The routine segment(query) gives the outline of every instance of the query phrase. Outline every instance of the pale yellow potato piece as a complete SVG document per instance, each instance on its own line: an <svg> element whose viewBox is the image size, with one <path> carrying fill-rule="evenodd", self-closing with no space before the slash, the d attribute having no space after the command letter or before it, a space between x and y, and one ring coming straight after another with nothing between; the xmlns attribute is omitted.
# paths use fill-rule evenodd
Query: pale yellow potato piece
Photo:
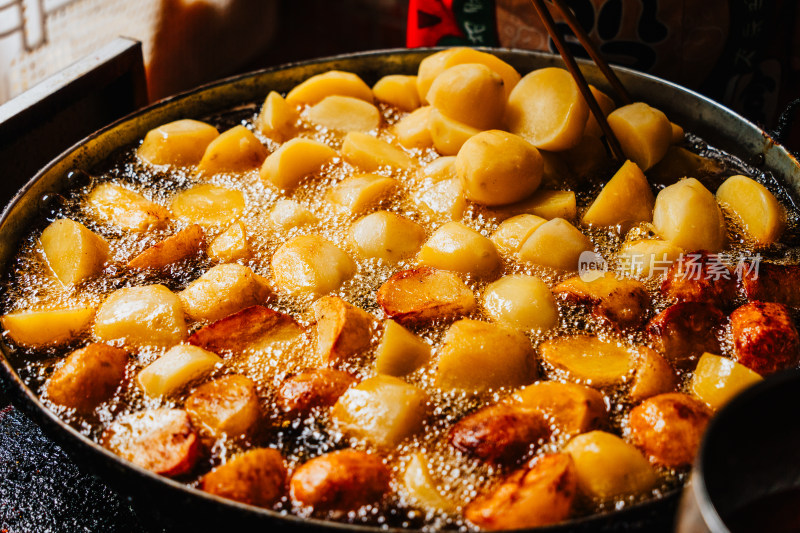
<svg viewBox="0 0 800 533"><path fill-rule="evenodd" d="M0 320L3 328L14 342L21 345L31 347L40 347L58 345L70 342L88 328L95 314L95 309L91 307L74 308L33 311L17 311L4 315Z"/></svg>
<svg viewBox="0 0 800 533"><path fill-rule="evenodd" d="M427 460L423 453L419 452L412 455L402 475L403 488L413 502L430 511L434 511L450 513L456 511L456 505L442 494L438 489L428 467Z"/></svg>
<svg viewBox="0 0 800 533"><path fill-rule="evenodd" d="M497 249L502 254L511 255L517 253L520 247L531 234L543 224L547 222L547 219L535 215L527 214L520 214L512 217L503 221L493 233L489 237Z"/></svg>
<svg viewBox="0 0 800 533"><path fill-rule="evenodd" d="M671 125L665 114L659 110L641 102L637 102L616 109L608 114L607 121L617 138L626 157L634 162L644 171L648 170L662 159L670 146L672 137L672 130Z"/></svg>
<svg viewBox="0 0 800 533"><path fill-rule="evenodd" d="M491 130L476 134L465 142L456 156L456 171L464 189L465 198L474 202L490 206L509 204L528 198L540 186L543 169L543 160L537 149L519 136L498 130Z"/></svg>
<svg viewBox="0 0 800 533"><path fill-rule="evenodd" d="M400 149L380 139L361 132L350 132L345 136L342 146L341 152L345 160L366 172L372 172L386 166L405 170L413 166L413 162L409 156Z"/></svg>
<svg viewBox="0 0 800 533"><path fill-rule="evenodd" d="M694 178L686 178L661 190L656 198L653 216L653 225L657 233L663 238L682 248L690 251L703 250L714 252L721 250L726 242L726 233L723 215L713 194Z"/></svg>
<svg viewBox="0 0 800 533"><path fill-rule="evenodd" d="M422 390L395 377L383 375L378 375L362 382L346 391L335 404L332 411L332 417L338 427L346 433L366 441L380 448L391 449L407 438L419 432L427 415L428 395Z"/></svg>
<svg viewBox="0 0 800 533"><path fill-rule="evenodd" d="M572 381L596 387L607 387L616 385L623 382L631 372L636 361L635 355L629 348L614 341L603 340L595 336L587 335L575 335L552 338L542 343L539 347L540 358L555 369L564 373Z"/></svg>
<svg viewBox="0 0 800 533"><path fill-rule="evenodd" d="M392 195L399 186L398 180L375 174L356 174L343 180L329 189L326 195L326 200L335 204L354 214L360 214L378 206Z"/></svg>
<svg viewBox="0 0 800 533"><path fill-rule="evenodd" d="M521 76L512 66L494 55L489 53L466 47L454 48L452 53L447 55L443 59L443 68L447 69L456 65L467 63L475 63L485 65L502 77L506 99L520 80Z"/></svg>
<svg viewBox="0 0 800 533"><path fill-rule="evenodd" d="M293 200L279 200L270 211L268 216L271 223L276 226L285 230L317 222L317 218L304 206Z"/></svg>
<svg viewBox="0 0 800 533"><path fill-rule="evenodd" d="M95 275L101 271L109 255L109 245L106 240L79 223L66 218L54 221L43 230L40 240L45 258L52 271L63 285L73 285Z"/></svg>
<svg viewBox="0 0 800 533"><path fill-rule="evenodd" d="M615 109L616 105L613 99L592 85L589 85L591 91L603 113L604 116L606 116ZM594 115L590 110L585 128L584 134L596 137L602 137L604 134L600 125Z"/></svg>
<svg viewBox="0 0 800 533"><path fill-rule="evenodd" d="M737 217L746 233L760 245L767 245L776 242L780 237L786 225L785 211L773 194L763 185L748 177L740 175L735 175L730 177L717 189L716 198L720 205L728 209Z"/></svg>
<svg viewBox="0 0 800 533"><path fill-rule="evenodd" d="M626 161L622 166L606 184L583 215L581 222L586 225L603 226L619 226L623 232L639 222L650 222L652 218L655 199L646 178L640 168L631 161Z"/></svg>
<svg viewBox="0 0 800 533"><path fill-rule="evenodd" d="M166 208L147 199L134 191L112 183L104 183L95 187L87 197L87 201L89 205L103 221L108 222L122 229L133 231L142 231L163 226L170 217L170 213Z"/></svg>
<svg viewBox="0 0 800 533"><path fill-rule="evenodd" d="M566 150L574 146L581 140L589 112L589 108L569 72L561 68L550 67L535 70L523 77L509 96L506 111L506 123L510 132L519 135L538 148L554 151Z"/></svg>
<svg viewBox="0 0 800 533"><path fill-rule="evenodd" d="M353 305L346 302L337 296L322 296L311 306L314 314L316 332L315 351L318 359L328 366L335 367L350 361L370 348L374 318L371 314Z"/></svg>
<svg viewBox="0 0 800 533"><path fill-rule="evenodd" d="M234 173L240 173L258 168L263 162L267 155L267 149L250 130L241 125L237 125L221 134L208 145L201 160L197 166L197 171L210 175L227 172Z"/></svg>
<svg viewBox="0 0 800 533"><path fill-rule="evenodd" d="M549 220L557 218L572 220L576 219L577 211L576 197L574 191L550 190L540 190L528 198L516 203L506 206L491 208L488 212L494 217L503 220L521 214L532 214Z"/></svg>
<svg viewBox="0 0 800 533"><path fill-rule="evenodd" d="M417 86L417 77L412 75L386 75L377 81L372 89L373 94L376 99L389 104L403 111L412 111L420 107L421 103Z"/></svg>
<svg viewBox="0 0 800 533"><path fill-rule="evenodd" d="M425 239L425 231L422 226L411 220L396 214L385 211L378 211L361 218L351 225L348 232L349 238L360 255L366 258L379 258L390 263L395 263L412 256L418 251Z"/></svg>
<svg viewBox="0 0 800 533"><path fill-rule="evenodd" d="M285 143L281 147L266 158L260 170L261 180L282 190L293 190L303 178L318 171L322 166L337 155L335 150L320 142L304 138L294 138Z"/></svg>
<svg viewBox="0 0 800 533"><path fill-rule="evenodd" d="M182 291L178 293L186 315L195 320L215 321L248 307L263 303L270 299L272 293L268 286L266 279L254 273L249 267L233 263L227 263L212 267L198 278L193 281Z"/></svg>
<svg viewBox="0 0 800 533"><path fill-rule="evenodd" d="M392 126L391 130L397 138L399 143L406 148L430 148L433 144L433 139L430 130L428 126L430 113L433 108L430 106L425 106L417 109L405 116Z"/></svg>
<svg viewBox="0 0 800 533"><path fill-rule="evenodd" d="M437 182L421 191L416 195L419 205L422 210L427 211L430 215L454 221L461 220L467 207L467 203L463 193L463 188L459 179L455 178L451 178Z"/></svg>
<svg viewBox="0 0 800 533"><path fill-rule="evenodd" d="M502 78L487 66L477 63L465 63L448 68L438 75L433 82L426 97L430 104L444 115L460 122L481 130L497 128L502 125L506 99Z"/></svg>
<svg viewBox="0 0 800 533"><path fill-rule="evenodd" d="M172 198L171 208L175 216L182 221L207 227L227 224L241 216L245 208L245 197L240 191L211 184L200 184L179 193Z"/></svg>
<svg viewBox="0 0 800 533"><path fill-rule="evenodd" d="M629 393L631 400L637 403L650 397L660 394L674 391L678 385L678 377L669 362L657 352L645 346L641 346L636 351L636 360L633 381Z"/></svg>
<svg viewBox="0 0 800 533"><path fill-rule="evenodd" d="M334 95L348 96L361 99L368 102L373 102L373 93L369 86L357 75L349 72L332 70L311 77L293 88L286 96L286 100L290 105L307 104L315 104L327 96Z"/></svg>
<svg viewBox="0 0 800 533"><path fill-rule="evenodd" d="M456 155L467 140L480 132L480 130L451 118L446 116L437 109L433 108L429 113L428 118L428 126L435 149L441 154L445 156Z"/></svg>
<svg viewBox="0 0 800 533"><path fill-rule="evenodd" d="M685 251L671 242L657 239L641 239L625 242L620 248L617 257L621 272L629 275L648 278L654 276L665 275L672 263Z"/></svg>
<svg viewBox="0 0 800 533"><path fill-rule="evenodd" d="M380 111L374 105L361 99L348 96L333 95L327 96L318 103L309 108L305 113L305 118L311 122L328 129L347 132L352 131L368 132L377 129L381 123Z"/></svg>
<svg viewBox="0 0 800 533"><path fill-rule="evenodd" d="M320 295L325 295L337 289L357 272L357 266L347 253L326 239L318 235L303 235L294 237L279 247L273 255L271 262L273 276L277 285L285 291L294 294L310 293Z"/></svg>
<svg viewBox="0 0 800 533"><path fill-rule="evenodd" d="M432 54L424 58L419 64L416 83L420 100L423 105L429 103L426 97L430 87L437 76L446 69L445 63L448 57L454 54L458 50L454 48L450 48Z"/></svg>
<svg viewBox="0 0 800 533"><path fill-rule="evenodd" d="M529 384L536 378L536 368L533 349L527 336L517 330L500 325L471 319L463 319L452 324L445 334L439 352L439 361L436 372L435 382L437 386L445 390L455 389L478 392L503 387L516 387Z"/></svg>
<svg viewBox="0 0 800 533"><path fill-rule="evenodd" d="M592 431L574 437L563 450L573 458L577 474L579 490L586 496L596 501L609 501L622 497L638 495L650 490L658 479L651 465L638 449L615 435L602 431Z"/></svg>
<svg viewBox="0 0 800 533"><path fill-rule="evenodd" d="M180 298L163 285L155 285L122 288L111 293L101 305L97 311L93 330L96 337L105 342L120 340L127 345L169 347L186 339L188 332L184 317L184 312Z"/></svg>
<svg viewBox="0 0 800 533"><path fill-rule="evenodd" d="M217 366L222 364L222 359L214 353L195 346L184 344L180 344L173 347L138 373L137 380L146 395L151 397L168 396L175 394L191 383L209 375Z"/></svg>
<svg viewBox="0 0 800 533"><path fill-rule="evenodd" d="M384 325L384 331L376 352L375 370L380 374L402 377L411 373L423 366L430 360L432 349L424 340L392 320L385 320Z"/></svg>
<svg viewBox="0 0 800 533"><path fill-rule="evenodd" d="M250 257L250 246L248 240L247 230L243 222L237 221L232 224L222 233L213 240L208 248L207 252L210 258L223 263L244 260Z"/></svg>
<svg viewBox="0 0 800 533"><path fill-rule="evenodd" d="M447 222L437 229L422 246L417 255L416 260L419 265L483 277L488 277L495 273L501 266L501 259L492 241L470 228L459 222Z"/></svg>
<svg viewBox="0 0 800 533"><path fill-rule="evenodd" d="M573 271L578 270L580 253L594 249L591 241L579 230L562 218L554 218L538 227L520 246L518 253L519 260L560 270Z"/></svg>
<svg viewBox="0 0 800 533"><path fill-rule="evenodd" d="M282 142L291 138L295 132L295 126L299 116L297 109L291 105L277 92L271 91L266 98L255 123L257 128L265 135L272 138L278 142Z"/></svg>
<svg viewBox="0 0 800 533"><path fill-rule="evenodd" d="M450 272L424 267L394 273L377 291L376 298L386 315L404 325L411 325L435 320L462 316L475 310L476 302L472 290L458 277Z"/></svg>
<svg viewBox="0 0 800 533"><path fill-rule="evenodd" d="M420 171L420 175L422 178L436 182L457 178L457 174L455 164L456 160L456 156L442 156L435 159L423 167Z"/></svg>
<svg viewBox="0 0 800 533"><path fill-rule="evenodd" d="M559 316L558 308L550 288L541 280L533 276L518 274L504 276L487 286L483 294L483 306L490 318L498 323L524 331L548 330L558 324Z"/></svg>
<svg viewBox="0 0 800 533"><path fill-rule="evenodd" d="M693 395L708 405L713 409L718 410L739 393L745 389L763 380L762 376L732 359L708 353L704 353L700 358L689 384L689 389Z"/></svg>
<svg viewBox="0 0 800 533"><path fill-rule="evenodd" d="M188 119L182 119L162 125L149 131L137 151L138 158L154 165L164 165L187 166L197 164L201 159L207 147L219 134L218 130L209 124L200 121Z"/></svg>
<svg viewBox="0 0 800 533"><path fill-rule="evenodd" d="M204 238L204 232L201 226L192 224L146 249L128 262L127 267L133 269L161 269L173 263L197 254L201 248Z"/></svg>

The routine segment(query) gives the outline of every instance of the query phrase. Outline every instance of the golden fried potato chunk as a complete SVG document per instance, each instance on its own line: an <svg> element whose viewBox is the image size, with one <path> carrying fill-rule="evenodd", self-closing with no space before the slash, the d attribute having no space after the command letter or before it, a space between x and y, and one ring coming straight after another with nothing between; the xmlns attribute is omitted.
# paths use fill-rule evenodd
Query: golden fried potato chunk
<svg viewBox="0 0 800 533"><path fill-rule="evenodd" d="M361 132L351 131L345 137L342 145L341 153L345 160L365 172L372 172L387 166L404 170L411 168L413 164L412 159L401 149L385 141Z"/></svg>
<svg viewBox="0 0 800 533"><path fill-rule="evenodd" d="M15 343L25 346L33 347L54 346L64 344L74 339L89 327L95 315L95 309L91 307L81 307L77 308L59 309L36 311L16 311L5 315L0 318L0 323L7 334Z"/></svg>
<svg viewBox="0 0 800 533"><path fill-rule="evenodd" d="M222 233L213 240L208 247L207 252L209 257L218 261L225 263L248 259L251 255L247 229L242 221L235 221Z"/></svg>
<svg viewBox="0 0 800 533"><path fill-rule="evenodd" d="M486 130L502 126L504 112L506 104L506 95L501 77L487 66L477 63L465 63L447 68L435 78L428 91L426 97L430 104L446 116L480 130Z"/></svg>
<svg viewBox="0 0 800 533"><path fill-rule="evenodd" d="M197 171L211 175L219 173L240 173L258 168L263 162L267 155L267 149L250 130L241 125L237 125L221 134L209 143L200 161L197 165Z"/></svg>
<svg viewBox="0 0 800 533"><path fill-rule="evenodd" d="M336 366L348 361L362 353L370 347L374 326L374 317L365 311L348 303L336 296L326 296L317 300L312 306L316 322L316 338L315 349L317 357L326 364L330 366Z"/></svg>
<svg viewBox="0 0 800 533"><path fill-rule="evenodd" d="M286 379L281 385L276 394L276 403L289 419L307 415L316 407L328 407L333 406L342 394L356 382L355 378L347 372L333 369L321 368L304 371Z"/></svg>
<svg viewBox="0 0 800 533"><path fill-rule="evenodd" d="M270 91L263 104L255 124L258 129L265 135L279 142L283 142L291 138L295 132L295 125L299 117L298 113L294 106L290 105L286 101L280 94L275 91Z"/></svg>
<svg viewBox="0 0 800 533"><path fill-rule="evenodd" d="M54 403L71 408L82 413L90 412L113 395L125 377L128 354L123 349L99 343L92 343L85 347L71 352L53 374L47 385L47 397Z"/></svg>
<svg viewBox="0 0 800 533"><path fill-rule="evenodd" d="M595 429L603 427L609 422L603 395L593 388L577 384L552 381L540 381L523 388L513 394L512 399L525 408L540 411L546 415L553 430L558 436L568 438Z"/></svg>
<svg viewBox="0 0 800 533"><path fill-rule="evenodd" d="M639 222L648 222L652 220L655 198L645 176L639 167L631 161L626 161L623 165L606 184L583 215L581 222L586 225L603 226L619 226L623 232Z"/></svg>
<svg viewBox="0 0 800 533"><path fill-rule="evenodd" d="M402 475L402 488L407 495L414 503L428 510L452 513L456 511L456 503L442 494L437 487L429 468L427 459L424 453L418 452L411 456Z"/></svg>
<svg viewBox="0 0 800 533"><path fill-rule="evenodd" d="M480 496L465 507L464 516L472 523L484 530L497 530L534 528L558 523L570 517L577 492L577 473L572 458L567 454L558 453L541 456L519 470L512 473L490 492Z"/></svg>
<svg viewBox="0 0 800 533"><path fill-rule="evenodd" d="M137 380L146 395L153 397L173 395L186 388L189 384L203 379L213 372L216 367L222 363L221 358L216 354L193 345L179 344L174 346L139 372Z"/></svg>
<svg viewBox="0 0 800 533"><path fill-rule="evenodd" d="M711 416L711 412L704 404L688 395L680 393L667 393L654 396L644 401L632 410L629 417L630 436L633 443L645 452L652 463L668 467L681 467L692 463L706 426Z"/></svg>
<svg viewBox="0 0 800 533"><path fill-rule="evenodd" d="M553 294L558 298L579 305L591 306L592 314L606 320L620 328L631 328L640 326L644 321L650 306L650 299L644 285L639 281L619 277L616 273L606 272L603 276L591 281L585 281L578 276L573 277L557 285L553 290Z"/></svg>
<svg viewBox="0 0 800 533"><path fill-rule="evenodd" d="M400 377L411 373L428 363L431 357L432 347L421 338L392 320L386 320L384 324L384 331L379 345L376 351L375 369L378 373Z"/></svg>
<svg viewBox="0 0 800 533"><path fill-rule="evenodd" d="M271 262L273 276L278 287L292 294L306 294L325 295L337 289L346 281L357 273L357 265L347 253L327 239L319 235L300 235L290 239L279 247L273 255Z"/></svg>
<svg viewBox="0 0 800 533"><path fill-rule="evenodd" d="M540 344L539 351L541 358L558 372L563 372L570 380L596 387L606 387L620 384L626 380L635 363L635 354L630 348L614 341L602 339L596 336L587 335L558 336L547 340Z"/></svg>
<svg viewBox="0 0 800 533"><path fill-rule="evenodd" d="M101 272L109 256L109 245L106 240L79 223L68 219L60 219L53 222L42 232L40 240L46 261L60 282L67 286L76 284Z"/></svg>
<svg viewBox="0 0 800 533"><path fill-rule="evenodd" d="M258 349L279 342L290 341L302 334L302 329L292 316L258 305L248 307L214 322L199 329L188 338L188 343L219 354L239 353L248 349Z"/></svg>
<svg viewBox="0 0 800 533"><path fill-rule="evenodd" d="M129 269L161 269L169 265L197 254L201 248L204 240L204 230L200 225L192 224L181 230L177 233L163 240L148 248L129 261L127 265Z"/></svg>
<svg viewBox="0 0 800 533"><path fill-rule="evenodd" d="M510 465L525 459L550 437L551 430L543 412L518 404L499 403L484 407L466 416L453 425L448 434L448 440L454 448L484 462Z"/></svg>
<svg viewBox="0 0 800 533"><path fill-rule="evenodd" d="M185 474L191 471L201 456L201 443L192 426L188 414L182 409L158 408L125 415L112 422L103 434L102 445L127 461L158 474L173 477Z"/></svg>
<svg viewBox="0 0 800 533"><path fill-rule="evenodd" d="M170 217L170 212L164 207L127 188L111 183L102 183L94 188L86 200L91 209L101 220L112 224L122 229L139 232L163 226Z"/></svg>
<svg viewBox="0 0 800 533"><path fill-rule="evenodd" d="M97 312L93 329L95 336L104 341L121 340L129 345L136 346L149 345L167 347L174 345L185 339L188 333L180 298L162 284L122 288L111 293L101 305Z"/></svg>
<svg viewBox="0 0 800 533"><path fill-rule="evenodd" d="M137 151L137 156L147 162L154 165L168 165L185 166L197 164L201 159L206 148L219 134L218 130L209 124L191 119L182 119L162 125L149 131Z"/></svg>
<svg viewBox="0 0 800 533"><path fill-rule="evenodd" d="M741 391L763 380L759 374L729 358L707 353L700 357L688 387L692 394L714 410L718 410Z"/></svg>
<svg viewBox="0 0 800 533"><path fill-rule="evenodd" d="M417 88L417 76L395 74L384 76L376 82L372 89L374 95L377 100L385 102L398 108L404 111L410 112L416 109L420 106L420 100Z"/></svg>
<svg viewBox="0 0 800 533"><path fill-rule="evenodd" d="M175 195L172 201L171 207L176 217L187 223L197 224L208 227L223 226L240 217L244 211L246 205L243 193L237 190L206 183L194 186Z"/></svg>
<svg viewBox="0 0 800 533"><path fill-rule="evenodd" d="M679 379L670 363L658 353L645 346L641 346L636 349L636 360L634 364L634 373L629 395L631 399L636 402L660 394L674 391L679 383Z"/></svg>
<svg viewBox="0 0 800 533"><path fill-rule="evenodd" d="M464 274L471 274L478 277L491 277L501 268L501 259L492 241L473 229L459 222L452 221L440 226L421 247L417 255L417 263L422 266L458 272Z"/></svg>
<svg viewBox="0 0 800 533"><path fill-rule="evenodd" d="M266 302L271 298L272 294L265 279L254 272L248 267L233 263L229 263L212 267L202 275L187 286L179 295L185 313L194 320L215 321L248 307Z"/></svg>
<svg viewBox="0 0 800 533"><path fill-rule="evenodd" d="M317 103L327 96L334 95L350 96L371 102L373 98L372 91L368 85L356 74L342 71L332 70L311 77L293 88L286 96L286 101L292 105Z"/></svg>
<svg viewBox="0 0 800 533"><path fill-rule="evenodd" d="M655 348L665 356L675 367L691 369L695 366L699 356L706 352L717 353L721 351L720 341L726 316L714 305L700 302L681 302L666 308L651 319L647 326L647 333Z"/></svg>
<svg viewBox="0 0 800 533"><path fill-rule="evenodd" d="M261 411L255 382L243 375L228 375L203 384L194 391L185 401L185 408L194 426L207 432L216 437L226 434L230 436L236 436L249 433L254 429L261 417Z"/></svg>
<svg viewBox="0 0 800 533"><path fill-rule="evenodd" d="M298 468L291 477L290 484L292 498L301 505L311 507L315 510L328 510L347 511L378 502L389 489L390 473L380 456L356 450L340 450L323 455L310 460Z"/></svg>
<svg viewBox="0 0 800 533"><path fill-rule="evenodd" d="M476 301L473 293L457 276L449 272L424 267L396 272L377 290L377 299L387 316L404 325L408 325L443 318L457 317L472 312L476 306Z"/></svg>
<svg viewBox="0 0 800 533"><path fill-rule="evenodd" d="M735 360L763 376L794 366L800 358L800 339L789 310L785 305L772 302L750 302L736 309L730 316L730 329L733 339Z"/></svg>
<svg viewBox="0 0 800 533"><path fill-rule="evenodd" d="M239 455L205 475L200 479L200 488L204 491L219 496L247 504L262 507L270 507L280 500L287 491L288 481L288 473L282 456L278 450L266 448L256 448Z"/></svg>
<svg viewBox="0 0 800 533"><path fill-rule="evenodd" d="M663 296L670 302L703 302L716 305L722 308L729 306L736 296L737 290L735 277L717 254L700 251L685 254L671 265L660 287Z"/></svg>
<svg viewBox="0 0 800 533"><path fill-rule="evenodd" d="M687 250L705 250L716 252L722 249L727 239L725 224L723 214L714 196L701 182L694 178L686 178L661 190L656 197L653 212L653 227L659 236Z"/></svg>

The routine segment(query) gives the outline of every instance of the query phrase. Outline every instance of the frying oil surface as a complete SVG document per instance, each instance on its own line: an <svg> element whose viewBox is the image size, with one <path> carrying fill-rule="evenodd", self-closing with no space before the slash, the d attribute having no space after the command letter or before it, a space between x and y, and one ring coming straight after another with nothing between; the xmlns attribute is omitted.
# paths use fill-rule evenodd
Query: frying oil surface
<svg viewBox="0 0 800 533"><path fill-rule="evenodd" d="M5 286L4 312L76 306L98 306L109 293L122 287L161 283L174 291L180 291L214 264L202 253L159 272L132 273L121 265L186 224L179 221L159 230L128 234L98 221L84 199L93 186L102 182L119 183L168 208L175 194L202 182L242 191L247 206L240 219L248 229L252 256L242 264L271 280L270 260L276 249L295 235L320 234L350 254L358 263L358 273L333 294L373 314L380 321L386 318L374 295L379 287L396 271L413 266L413 258L392 266L377 259L359 259L347 237L347 229L359 216L339 210L324 197L329 189L358 170L337 157L287 195L265 187L256 170L242 174L195 175L188 169L156 170L137 161L134 147L120 154L115 162L97 172L91 185L68 192L68 202L56 218L70 217L106 238L111 245L111 259L104 273L73 288L62 286L49 269L38 240L41 228L25 239ZM284 454L290 471L312 457L343 447L370 448L362 442L345 436L336 429L326 409L315 409L309 416L284 421L275 402L275 392L286 377L316 366L310 334L296 340L270 345L267 349L246 351L229 357L213 377L228 374L245 374L257 383L264 413L268 415L262 430L247 438L207 440L208 460L184 481L194 485L202 474L241 451L256 446L276 447ZM494 389L481 394L439 391L434 385L436 356L406 379L430 394L429 416L422 431L385 456L398 479L413 452L425 452L438 487L449 498L463 506L509 470L480 464L456 452L446 441L451 425L479 406L494 403L512 391ZM128 379L114 398L88 417L51 404L64 419L96 440L111 421L122 415L160 406L180 407L196 385L171 398L148 398L133 379ZM457 514L427 513L407 501L402 490L388 496L382 504L334 518L350 522L429 528L470 528ZM571 304L559 303L560 323L554 330L529 335L534 348L544 340L567 334L592 332L628 345L648 344L641 330L622 336ZM396 179L402 186L379 207L421 223L428 236L444 222L419 209L412 195L425 179L413 171L398 171L385 167L375 173ZM16 356L23 378L47 400L44 384L62 355L86 343L88 335L61 349L35 352L17 348ZM284 231L276 228L267 215L279 200L293 199L313 213L316 221ZM291 296L276 289L270 308L292 315L306 329L314 321L309 309L312 298ZM631 407L623 385L603 391L615 434L625 433L625 418ZM548 269L504 260L502 274L523 273L539 276L551 287L569 276ZM612 230L590 230L589 235L599 253L611 262L624 237ZM254 106L223 117L211 117L208 121L219 125L246 124L272 152L278 145L259 134L253 126ZM360 380L374 375L374 358L381 332L375 331L371 350L358 360L343 366ZM470 206L462 221L487 237L499 223L480 207ZM342 134L302 123L301 135L323 141L338 150L341 146ZM661 468L659 483L646 498L679 486L687 472ZM449 323L437 322L413 328L430 346L438 346ZM129 378L165 352L156 348L143 348L129 361ZM579 211L585 208L610 175L601 175L578 190ZM729 221L731 254L752 255L754 250ZM578 514L623 507L641 498L625 498L598 507L585 502ZM408 151L421 167L438 156L432 149ZM656 280L646 284L656 311L666 306L658 294ZM404 114L390 107L380 105L385 124L390 125ZM772 250L772 259L796 262L798 257L786 248ZM469 277L464 280L477 296L481 294L488 281ZM539 364L539 376L562 379L554 369ZM206 227L206 242L213 240L226 226ZM277 507L282 510L304 513L285 498ZM630 231L645 238L652 230L645 224ZM790 233L797 224L797 215L790 212ZM471 318L489 319L479 308ZM555 447L546 444L540 452L555 451ZM190 332L204 324L190 324Z"/></svg>

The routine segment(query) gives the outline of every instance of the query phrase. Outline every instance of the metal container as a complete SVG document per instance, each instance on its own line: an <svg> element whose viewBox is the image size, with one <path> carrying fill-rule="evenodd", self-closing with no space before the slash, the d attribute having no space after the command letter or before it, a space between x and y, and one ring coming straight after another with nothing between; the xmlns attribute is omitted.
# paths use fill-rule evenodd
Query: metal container
<svg viewBox="0 0 800 533"><path fill-rule="evenodd" d="M383 75L400 73L415 74L421 60L436 49L403 49L352 54L294 64L225 79L158 102L127 117L86 138L45 167L22 188L5 208L0 221L0 269L6 270L17 249L17 243L40 216L43 195L61 191L69 186L67 176L74 169L90 170L118 150L141 139L147 131L161 124L183 118L200 118L225 111L243 103L262 102L270 90L285 92L310 76L332 69L351 71L358 74L370 85ZM164 477L157 476L118 457L73 429L45 407L35 394L19 379L8 346L3 345L0 369L7 393L17 407L35 421L82 466L98 474L116 489L130 497L141 518L158 530L162 528L209 530L213 528L290 527L295 531L323 529L330 530L387 531L383 529L297 518L225 500ZM765 171L767 181L780 188L800 191L800 167L793 157L759 128L726 108L698 94L655 77L620 68L617 74L635 99L645 101L661 109L675 122L708 141L711 145L729 152ZM604 514L579 519L537 530L550 533L573 531L671 531L680 490L675 490L661 498ZM559 57L538 52L486 49L513 65L523 74L537 68L564 65ZM589 82L606 91L611 91L598 69L591 63L583 62L580 67Z"/></svg>

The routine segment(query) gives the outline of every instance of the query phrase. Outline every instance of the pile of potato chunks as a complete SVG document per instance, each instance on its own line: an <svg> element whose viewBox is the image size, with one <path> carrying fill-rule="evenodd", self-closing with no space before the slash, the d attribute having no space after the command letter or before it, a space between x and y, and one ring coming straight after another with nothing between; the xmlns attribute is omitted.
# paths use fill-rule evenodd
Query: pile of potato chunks
<svg viewBox="0 0 800 533"><path fill-rule="evenodd" d="M644 172L700 158L681 147L684 132L659 110L641 102L617 108L612 98L591 87L627 158L588 206L577 208L575 192L562 185L567 173L579 179L609 165L599 126L566 69L545 68L523 75L497 57L465 47L434 53L422 61L417 75L388 75L371 87L353 73L332 71L313 76L284 95L269 93L254 122L220 132L210 124L186 118L151 129L136 152L142 165L163 169L183 166L195 177L190 186L159 202L119 181L100 181L81 202L82 215L102 229L93 231L77 220L62 217L43 229L36 254L65 289L75 292L111 265L134 272L163 270L201 256L216 264L177 292L159 284L124 287L104 295L99 307L16 309L1 318L7 338L26 348L73 347L45 384L45 400L86 417L117 397L131 379L156 406L113 419L103 430L103 444L127 460L159 474L197 480L206 492L258 506L292 505L296 511L335 516L368 505L394 501L488 529L526 528L559 522L573 516L579 501L595 505L646 497L667 474L690 465L711 413L762 376L797 364L800 342L788 308L800 305L798 266L762 265L761 276L738 280L719 258L732 234L723 215L725 210L755 250L778 242L787 220L783 207L763 185L744 175L731 176L713 193L692 176L677 175L656 195ZM323 415L355 445L292 465L271 447L253 447L208 471L201 466L215 439L247 439L270 421ZM397 454L398 446L423 441L440 398L449 394L483 398L483 406L464 414L441 435L455 459L493 465L498 472L472 501L460 501L442 487L425 449ZM222 174L261 184L278 198L256 215L283 237L260 263L246 194L211 179ZM229 367L238 353L282 354L294 350L304 354L278 387ZM390 267L374 291L374 308L362 309L349 300L347 286L375 264ZM321 178L332 181L321 199L345 228L342 239L298 192ZM143 235L168 229L170 235L120 264L113 234ZM577 276L580 254L600 250L626 269ZM596 324L588 332L562 332L564 308L583 311ZM622 235L618 250L598 249L586 227ZM305 311L289 315L272 304L290 300ZM160 355L145 366L136 362L143 347ZM612 417L611 401L623 407L623 420Z"/></svg>

